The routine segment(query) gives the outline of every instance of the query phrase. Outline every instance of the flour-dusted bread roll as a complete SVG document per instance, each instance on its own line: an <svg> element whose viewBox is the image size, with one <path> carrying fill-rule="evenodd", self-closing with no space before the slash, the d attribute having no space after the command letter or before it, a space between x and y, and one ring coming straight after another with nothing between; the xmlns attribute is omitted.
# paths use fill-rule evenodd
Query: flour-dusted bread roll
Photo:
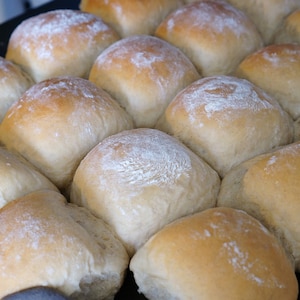
<svg viewBox="0 0 300 300"><path fill-rule="evenodd" d="M105 139L92 149L81 162L75 174L71 190L71 202L87 207L95 215L102 218L112 226L127 248L131 255L153 234L165 225L179 217L214 206L217 194L219 190L220 180L216 172L203 161L176 139L158 130L146 128L141 128L121 132Z"/></svg>
<svg viewBox="0 0 300 300"><path fill-rule="evenodd" d="M61 9L43 13L29 18L25 20L17 26L10 37L5 57L20 65L37 82L53 77L65 75L75 76L87 78L91 66L98 55L107 47L119 39L119 35L99 18L94 15L77 10Z"/></svg>
<svg viewBox="0 0 300 300"><path fill-rule="evenodd" d="M275 44L294 43L300 44L300 8L296 10L286 17L279 27L276 33L275 32L274 42Z"/></svg>
<svg viewBox="0 0 300 300"><path fill-rule="evenodd" d="M242 11L254 22L264 41L265 45L272 43L277 30L287 16L295 10L300 8L300 0L226 0L228 2Z"/></svg>
<svg viewBox="0 0 300 300"><path fill-rule="evenodd" d="M292 266L279 242L259 221L242 211L229 208L211 208L193 215L182 218L166 226L149 240L143 247L139 249L130 262L130 268L133 272L140 291L146 295L147 299L156 300L156 299L165 300L174 299L178 300L193 299L264 300L268 299L277 300L296 300L298 293L298 286L296 277Z"/></svg>
<svg viewBox="0 0 300 300"><path fill-rule="evenodd" d="M11 105L18 100L21 95L30 87L34 84L33 79L18 66L10 61L0 56L0 93L1 91L0 100L0 122L1 122L5 114Z"/></svg>
<svg viewBox="0 0 300 300"><path fill-rule="evenodd" d="M58 191L57 187L48 179L38 171L37 171L35 167L29 163L20 156L13 153L2 147L0 147L0 208L7 204L7 203L16 199L30 192L41 189L48 189Z"/></svg>
<svg viewBox="0 0 300 300"><path fill-rule="evenodd" d="M276 45L274 44L265 47L251 54L243 60L235 71L235 75L239 77L244 78L250 81L263 89L277 100L286 111L292 116L293 120L300 119L300 44L280 44ZM300 138L295 132L295 141ZM298 122L294 124L297 126Z"/></svg>
<svg viewBox="0 0 300 300"><path fill-rule="evenodd" d="M258 156L241 164L229 172L223 179L219 196L218 197L218 206L227 206L242 209L258 219L277 236L287 250L296 260L296 269L300 272L300 242L299 238L300 234L300 202L299 197L300 189L299 185L300 179L300 141L278 149L272 152Z"/></svg>
<svg viewBox="0 0 300 300"><path fill-rule="evenodd" d="M230 76L220 75L203 78L193 83L179 93L171 102L158 122L156 128L175 136L211 165L222 177L234 166L247 159L271 149L279 145L284 145L293 141L293 123L291 118L280 106L277 101L272 98L261 89L246 80Z"/></svg>
<svg viewBox="0 0 300 300"><path fill-rule="evenodd" d="M112 299L122 285L129 262L129 257L123 245L106 223L92 215L88 210L67 203L64 197L58 192L44 190L31 193L8 204L0 210L0 243L1 247L0 258L0 298L18 291L37 286L47 286L55 288L72 299Z"/></svg>
<svg viewBox="0 0 300 300"><path fill-rule="evenodd" d="M67 188L80 161L97 143L107 136L132 127L132 119L109 94L102 90L86 79L74 77L58 77L43 81L34 85L24 93L20 99L8 111L0 126L0 140L8 149L16 151L34 165L38 170L49 178L59 189L63 190Z"/></svg>
<svg viewBox="0 0 300 300"><path fill-rule="evenodd" d="M167 16L156 29L155 35L167 41L181 49L191 60L198 69L199 72L206 76L221 74L230 74L236 67L242 59L262 46L262 41L261 37L252 21L242 12L224 1L201 1L183 6Z"/></svg>
<svg viewBox="0 0 300 300"><path fill-rule="evenodd" d="M116 30L121 37L125 37L138 34L147 34L152 35L159 24L168 14L182 5L183 5L183 0L128 0L80 0L80 10L94 14L100 17L110 26Z"/></svg>
<svg viewBox="0 0 300 300"><path fill-rule="evenodd" d="M139 35L122 39L109 47L99 55L93 65L90 73L89 80L110 93L132 117L137 127L153 127L157 120L174 96L182 89L192 82L200 78L199 74L190 60L178 49L166 42L153 36Z"/></svg>
<svg viewBox="0 0 300 300"><path fill-rule="evenodd" d="M274 45L274 44L265 47L253 53L244 59L239 65L235 72L236 76L244 78L252 82L263 89L278 100L284 109L295 119L300 117L300 45L292 44L284 44Z"/></svg>

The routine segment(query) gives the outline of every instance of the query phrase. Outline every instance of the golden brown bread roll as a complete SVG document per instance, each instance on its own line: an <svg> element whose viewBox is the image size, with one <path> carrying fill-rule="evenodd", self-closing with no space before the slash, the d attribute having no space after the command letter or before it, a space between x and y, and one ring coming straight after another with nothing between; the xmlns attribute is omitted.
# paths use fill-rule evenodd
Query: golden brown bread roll
<svg viewBox="0 0 300 300"><path fill-rule="evenodd" d="M191 151L174 138L158 130L145 128L124 131L111 136L105 139L92 149L81 162L75 173L71 191L71 202L87 207L94 214L104 219L109 225L113 227L131 255L153 234L163 226L179 217L214 206L220 183L217 173Z"/></svg>
<svg viewBox="0 0 300 300"><path fill-rule="evenodd" d="M253 21L261 35L263 39L265 45L272 44L277 33L277 31L282 25L285 19L296 10L300 8L300 2L297 0L220 0L226 2L227 2L243 12ZM184 0L186 4L195 2L199 2L201 0ZM293 20L292 23L296 24ZM288 34L291 34L290 30ZM295 21L299 23L299 21Z"/></svg>
<svg viewBox="0 0 300 300"><path fill-rule="evenodd" d="M296 262L296 270L300 272L300 220L299 216L300 212L300 203L299 199L300 189L299 185L300 179L300 141L283 147L271 152L256 157L241 164L229 172L223 179L220 192L218 198L218 206L226 206L244 210L259 220L276 235L286 249L294 258Z"/></svg>
<svg viewBox="0 0 300 300"><path fill-rule="evenodd" d="M132 117L135 123L136 127L153 127L157 120L173 97L182 89L192 82L200 78L199 74L189 59L178 49L166 42L155 37L144 35L139 35L122 39L109 47L99 55L93 65L90 73L89 80L110 93Z"/></svg>
<svg viewBox="0 0 300 300"><path fill-rule="evenodd" d="M281 44L279 45L269 45L253 53L247 57L240 63L235 72L236 76L244 78L252 82L263 89L275 98L290 115L295 119L300 117L300 66L300 45L292 44Z"/></svg>
<svg viewBox="0 0 300 300"><path fill-rule="evenodd" d="M278 28L286 17L295 10L300 8L300 0L226 0L231 4L246 13L249 18L254 22L260 33L264 41L264 44L267 45L272 43L275 35Z"/></svg>
<svg viewBox="0 0 300 300"><path fill-rule="evenodd" d="M265 47L253 53L247 57L240 63L235 72L236 76L247 79L263 89L278 101L281 105L292 117L294 121L300 118L300 66L300 45L294 44L274 44ZM298 122L294 123L295 128L294 141L299 140L300 136L297 132Z"/></svg>
<svg viewBox="0 0 300 300"><path fill-rule="evenodd" d="M57 187L48 179L38 171L37 171L35 167L26 161L20 156L13 153L2 147L0 147L0 208L7 204L7 203L16 199L30 192L41 189L47 189L51 190L58 191Z"/></svg>
<svg viewBox="0 0 300 300"><path fill-rule="evenodd" d="M300 44L300 9L299 9L297 10L296 10L286 17L279 27L275 34L274 41L275 44L291 43L295 43Z"/></svg>
<svg viewBox="0 0 300 300"><path fill-rule="evenodd" d="M125 37L138 34L147 34L152 35L159 24L170 12L183 5L183 0L104 0L80 0L80 10L94 14L100 17L109 25L116 30L121 37Z"/></svg>
<svg viewBox="0 0 300 300"><path fill-rule="evenodd" d="M42 13L26 19L15 28L10 37L5 58L11 60L23 67L26 72L37 82L54 77L65 75L87 78L92 64L97 56L108 46L119 39L119 35L99 18L91 14L76 10L62 9Z"/></svg>
<svg viewBox="0 0 300 300"><path fill-rule="evenodd" d="M35 83L32 78L18 66L10 61L4 58L0 57L0 89L1 93L0 104L0 122L1 122L5 114L11 105L18 100L21 95L30 87Z"/></svg>
<svg viewBox="0 0 300 300"><path fill-rule="evenodd" d="M92 215L88 210L67 203L65 199L60 193L48 190L43 190L28 194L8 204L0 210L0 241L1 246L0 259L1 266L0 273L0 298L4 296L23 289L36 286L48 286L59 290L72 299L112 299L122 285L129 260L128 254L122 244L107 225L101 220Z"/></svg>
<svg viewBox="0 0 300 300"><path fill-rule="evenodd" d="M223 74L230 74L236 67L242 59L262 46L262 39L255 26L251 20L242 12L231 5L223 1L201 1L183 6L167 16L156 29L155 35L165 40L181 49L191 60L203 76L207 76Z"/></svg>
<svg viewBox="0 0 300 300"><path fill-rule="evenodd" d="M38 170L49 178L57 187L63 191L67 188L80 161L94 146L104 138L125 129L131 129L133 125L131 117L127 114L111 96L86 79L74 77L57 77L37 83L25 92L19 100L11 107L0 125L0 140L7 148L17 152L33 164Z"/></svg>
<svg viewBox="0 0 300 300"><path fill-rule="evenodd" d="M195 299L265 300L269 299L276 300L296 300L298 293L298 283L292 265L278 241L271 233L254 218L242 211L228 208L212 208L178 220L166 226L151 238L144 246L139 249L130 262L130 268L133 272L140 291L146 295L147 299L161 300L178 299L176 300Z"/></svg>
<svg viewBox="0 0 300 300"><path fill-rule="evenodd" d="M222 177L233 167L243 161L256 155L267 151L277 146L292 143L294 133L292 119L280 106L277 101L249 81L230 76L221 75L202 78L182 90L171 102L158 122L156 128L171 134L183 142L197 154L208 162Z"/></svg>

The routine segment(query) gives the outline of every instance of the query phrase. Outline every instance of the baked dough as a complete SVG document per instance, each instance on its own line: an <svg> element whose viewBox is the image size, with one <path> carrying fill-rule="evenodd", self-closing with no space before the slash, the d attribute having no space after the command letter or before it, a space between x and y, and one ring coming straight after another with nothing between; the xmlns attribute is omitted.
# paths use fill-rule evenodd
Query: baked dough
<svg viewBox="0 0 300 300"><path fill-rule="evenodd" d="M9 151L3 147L0 147L0 208L4 206L8 203L30 192L37 190L43 189L47 189L51 190L58 191L57 187L48 179L38 171L35 167L18 155Z"/></svg>
<svg viewBox="0 0 300 300"><path fill-rule="evenodd" d="M103 221L95 217L87 210L67 203L64 197L58 192L46 190L41 190L26 195L11 202L0 210L0 239L1 243L0 262L1 266L0 275L0 297L28 288L36 286L47 286L55 288L72 299L112 299L122 285L129 262L128 254L120 241Z"/></svg>
<svg viewBox="0 0 300 300"><path fill-rule="evenodd" d="M249 18L254 22L264 41L264 45L272 44L275 35L278 28L282 23L287 16L297 9L300 9L300 2L297 0L226 0L231 4L246 13Z"/></svg>
<svg viewBox="0 0 300 300"><path fill-rule="evenodd" d="M80 10L94 14L102 18L104 22L116 30L121 37L127 37L132 35L143 34L152 35L159 24L170 12L183 5L183 0L104 0L80 0Z"/></svg>
<svg viewBox="0 0 300 300"><path fill-rule="evenodd" d="M295 130L294 139L295 141L300 139L299 131L298 127L300 115L300 62L300 44L274 44L265 47L251 54L242 61L235 72L236 76L247 79L264 90L279 102L284 109L290 114L294 121Z"/></svg>
<svg viewBox="0 0 300 300"><path fill-rule="evenodd" d="M292 119L281 107L278 102L267 94L260 88L246 80L230 76L221 75L203 78L193 83L176 95L155 127L179 139L207 162L223 177L234 166L254 156L265 152L277 146L287 144L293 141L294 132Z"/></svg>
<svg viewBox="0 0 300 300"><path fill-rule="evenodd" d="M146 128L139 128L125 131L111 136L105 139L92 149L81 162L75 173L71 191L71 201L81 206L87 207L93 214L104 219L109 225L113 227L131 255L153 234L166 224L179 217L214 206L219 189L220 181L217 173L191 151L174 138L158 130Z"/></svg>
<svg viewBox="0 0 300 300"><path fill-rule="evenodd" d="M75 76L87 78L91 67L97 56L107 47L111 44L120 39L119 35L99 18L91 14L76 10L62 9L49 11L26 19L15 28L10 37L7 48L6 58L21 66L37 82L57 76Z"/></svg>
<svg viewBox="0 0 300 300"><path fill-rule="evenodd" d="M300 45L294 44L281 44L277 45L270 45L261 49L250 55L241 62L235 72L236 76L247 79L264 90L275 98L288 113L296 120L300 115L300 87L299 83L300 71Z"/></svg>
<svg viewBox="0 0 300 300"><path fill-rule="evenodd" d="M0 141L9 149L17 152L31 163L43 174L47 177L63 192L67 189L77 167L83 157L99 142L104 138L110 135L126 129L131 129L133 125L131 117L127 114L111 96L86 79L74 77L58 77L43 81L34 85L24 93L20 99L11 107L0 125Z"/></svg>
<svg viewBox="0 0 300 300"><path fill-rule="evenodd" d="M190 299L200 299L263 300L267 299L278 300L287 299L296 300L298 292L298 283L292 265L285 254L284 250L273 235L254 218L242 211L228 208L211 208L193 215L182 218L166 226L151 238L144 246L139 249L130 262L130 268L133 272L140 291L146 295L147 299L154 300L158 299L163 300L175 299L179 300Z"/></svg>
<svg viewBox="0 0 300 300"><path fill-rule="evenodd" d="M156 29L155 36L165 40L179 48L187 55L197 68L200 74L204 76L221 75L219 74L229 75L246 56L262 47L263 43L261 37L252 21L241 11L229 4L223 1L199 1L181 7L168 15Z"/></svg>
<svg viewBox="0 0 300 300"><path fill-rule="evenodd" d="M168 104L178 92L192 82L200 78L200 76L192 62L178 49L166 42L155 37L144 35L139 35L122 39L109 47L99 55L93 65L90 73L89 80L105 90L114 97L127 112L132 116L136 127L153 127L160 116Z"/></svg>
<svg viewBox="0 0 300 300"><path fill-rule="evenodd" d="M5 114L11 105L16 102L25 91L34 84L33 79L18 66L10 61L4 58L0 57L0 89L1 93L0 106L0 122L1 122Z"/></svg>
<svg viewBox="0 0 300 300"><path fill-rule="evenodd" d="M273 232L282 243L288 253L295 259L296 265L296 270L300 272L300 243L299 239L300 231L300 205L299 196L300 190L299 186L300 176L300 141L286 146L256 157L241 164L228 173L223 179L220 192L218 198L218 206L226 206L244 210L262 222L267 228Z"/></svg>
<svg viewBox="0 0 300 300"><path fill-rule="evenodd" d="M274 42L275 44L294 43L300 44L300 8L299 8L286 17L277 30L274 38Z"/></svg>

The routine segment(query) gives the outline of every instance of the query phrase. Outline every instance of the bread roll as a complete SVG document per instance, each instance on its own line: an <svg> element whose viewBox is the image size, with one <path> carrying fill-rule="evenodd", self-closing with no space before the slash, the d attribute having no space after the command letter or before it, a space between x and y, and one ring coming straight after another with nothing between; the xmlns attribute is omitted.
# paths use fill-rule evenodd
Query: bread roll
<svg viewBox="0 0 300 300"><path fill-rule="evenodd" d="M183 6L167 16L156 29L155 35L167 41L181 49L191 60L203 76L207 76L225 74L229 74L235 69L242 59L262 46L262 40L255 26L245 14L224 1L201 1Z"/></svg>
<svg viewBox="0 0 300 300"><path fill-rule="evenodd" d="M71 191L71 202L87 207L95 215L102 218L113 227L131 255L153 234L166 224L179 217L214 206L220 183L217 173L191 151L174 138L158 130L145 128L140 128L121 132L105 139L92 149L81 162L75 173Z"/></svg>
<svg viewBox="0 0 300 300"><path fill-rule="evenodd" d="M274 41L275 44L294 43L300 44L300 9L296 10L286 17L279 27L275 34Z"/></svg>
<svg viewBox="0 0 300 300"><path fill-rule="evenodd" d="M142 35L125 38L113 44L100 54L94 63L90 73L89 80L110 93L132 117L135 123L136 127L153 127L157 120L173 97L182 89L192 82L200 78L200 76L191 61L178 49L164 41L155 37Z"/></svg>
<svg viewBox="0 0 300 300"><path fill-rule="evenodd" d="M149 240L143 247L139 249L130 262L130 268L139 287L139 291L145 294L148 299L157 299L164 300L175 299L179 300L194 299L267 300L265 299L280 300L284 299L296 300L298 293L298 283L292 265L285 254L284 250L273 235L255 219L242 211L228 208L212 208L178 220L166 226Z"/></svg>
<svg viewBox="0 0 300 300"><path fill-rule="evenodd" d="M297 127L299 123L295 121L300 118L300 87L299 83L300 73L300 45L292 44L274 44L263 48L256 52L250 55L242 61L235 72L236 76L247 79L263 89L279 102L284 109L290 114L295 122L293 126ZM296 128L294 138L295 141L300 139L298 132Z"/></svg>
<svg viewBox="0 0 300 300"><path fill-rule="evenodd" d="M7 204L9 202L30 192L41 189L48 189L58 191L55 185L51 182L31 165L20 156L13 153L2 147L0 147L0 208Z"/></svg>
<svg viewBox="0 0 300 300"><path fill-rule="evenodd" d="M283 147L275 151L258 156L250 160L246 161L229 172L224 178L222 182L220 193L218 197L218 206L226 206L241 209L247 212L259 220L276 235L290 254L295 258L296 264L296 269L300 272L300 221L299 217L300 211L300 204L299 197L300 189L299 185L300 177L300 141Z"/></svg>
<svg viewBox="0 0 300 300"><path fill-rule="evenodd" d="M0 89L1 93L0 108L0 122L1 122L5 114L11 105L18 100L21 95L30 87L34 84L33 79L18 66L10 61L4 58L0 57Z"/></svg>
<svg viewBox="0 0 300 300"><path fill-rule="evenodd" d="M15 28L10 37L6 54L6 58L22 66L27 73L37 82L54 77L65 75L87 78L92 64L98 55L107 47L120 38L116 32L99 18L91 14L76 10L62 9L47 12L28 18L21 23Z"/></svg>
<svg viewBox="0 0 300 300"><path fill-rule="evenodd" d="M295 10L300 8L300 0L226 0L231 4L244 12L255 24L263 39L265 45L271 44L278 28L286 17Z"/></svg>
<svg viewBox="0 0 300 300"><path fill-rule="evenodd" d="M87 12L92 13L100 17L110 26L116 30L121 37L127 37L131 35L142 34L147 34L152 35L159 24L170 12L183 5L183 0L128 0L80 0L80 10Z"/></svg>
<svg viewBox="0 0 300 300"><path fill-rule="evenodd" d="M270 45L261 49L245 58L240 64L235 72L235 75L247 79L263 89L279 101L283 108L295 119L300 117L300 87L299 83L300 71L300 45L292 44L282 44L278 45Z"/></svg>
<svg viewBox="0 0 300 300"><path fill-rule="evenodd" d="M67 188L80 161L99 141L108 136L123 130L132 128L132 121L130 117L111 96L86 79L71 77L57 77L36 84L26 91L19 100L11 107L0 125L0 141L9 149L17 152L33 164L39 171L45 175L62 191Z"/></svg>
<svg viewBox="0 0 300 300"><path fill-rule="evenodd" d="M179 93L171 102L158 122L156 128L175 136L211 165L222 177L233 167L243 161L256 155L267 151L279 145L284 145L293 141L293 124L291 119L278 103L261 89L246 80L230 76L220 75L203 78L191 84Z"/></svg>
<svg viewBox="0 0 300 300"><path fill-rule="evenodd" d="M31 193L8 204L0 210L0 236L1 246L0 261L1 265L0 278L0 297L34 286L48 286L57 289L72 299L113 299L122 284L129 260L126 250L110 229L102 220L95 217L87 210L67 203L64 197L59 193L47 190Z"/></svg>

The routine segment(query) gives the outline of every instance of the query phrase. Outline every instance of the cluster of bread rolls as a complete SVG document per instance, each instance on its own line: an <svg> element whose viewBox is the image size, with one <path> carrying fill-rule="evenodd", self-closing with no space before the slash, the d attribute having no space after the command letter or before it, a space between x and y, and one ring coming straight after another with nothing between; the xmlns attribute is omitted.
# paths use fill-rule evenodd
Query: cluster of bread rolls
<svg viewBox="0 0 300 300"><path fill-rule="evenodd" d="M122 0L82 0L77 10L61 9L46 12L26 19L15 28L8 43L6 56L0 59L0 152L0 297L40 287L57 290L59 296L71 299L114 299L124 282L127 272L132 272L141 297L149 299L276 299L296 300L299 293L296 273L300 271L300 202L299 198L300 164L300 3L296 0L241 0L158 0L152 1Z"/></svg>

